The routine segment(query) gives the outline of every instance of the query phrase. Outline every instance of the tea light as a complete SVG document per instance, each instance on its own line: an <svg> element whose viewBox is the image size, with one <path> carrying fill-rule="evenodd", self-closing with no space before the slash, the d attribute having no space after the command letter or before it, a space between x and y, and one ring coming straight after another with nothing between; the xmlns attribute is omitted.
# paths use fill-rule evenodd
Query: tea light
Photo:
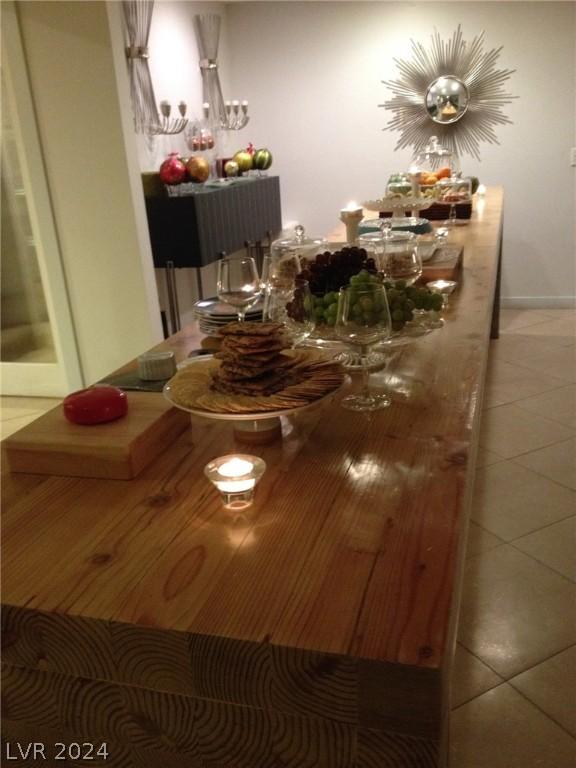
<svg viewBox="0 0 576 768"><path fill-rule="evenodd" d="M359 225L363 218L363 208L355 202L350 202L347 206L340 211L340 220L346 225L346 237L347 243L351 244L355 242L358 236Z"/></svg>
<svg viewBox="0 0 576 768"><path fill-rule="evenodd" d="M458 282L440 279L426 283L426 287L433 292L441 294L443 296L444 306L448 306L448 298L456 288Z"/></svg>
<svg viewBox="0 0 576 768"><path fill-rule="evenodd" d="M260 457L241 454L221 456L208 463L204 470L207 477L221 493L225 508L236 510L246 508L252 503L255 486L266 469L266 464Z"/></svg>

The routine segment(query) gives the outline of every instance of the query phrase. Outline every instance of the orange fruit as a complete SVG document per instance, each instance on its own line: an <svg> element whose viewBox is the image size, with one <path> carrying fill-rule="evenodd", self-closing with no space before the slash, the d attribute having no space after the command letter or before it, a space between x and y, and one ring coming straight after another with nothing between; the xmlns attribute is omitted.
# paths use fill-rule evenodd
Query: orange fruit
<svg viewBox="0 0 576 768"><path fill-rule="evenodd" d="M435 172L435 174L438 179L447 178L451 176L451 169L447 167L443 168L442 168Z"/></svg>

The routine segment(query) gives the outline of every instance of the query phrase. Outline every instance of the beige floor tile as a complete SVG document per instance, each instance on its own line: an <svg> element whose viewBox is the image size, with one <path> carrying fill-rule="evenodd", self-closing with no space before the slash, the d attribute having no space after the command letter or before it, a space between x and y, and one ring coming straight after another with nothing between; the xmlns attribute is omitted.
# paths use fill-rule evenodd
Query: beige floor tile
<svg viewBox="0 0 576 768"><path fill-rule="evenodd" d="M466 553L466 557L472 557L484 552L488 551L504 543L504 541L492 533L486 530L476 523L470 520L467 543Z"/></svg>
<svg viewBox="0 0 576 768"><path fill-rule="evenodd" d="M576 384L570 384L560 388L524 399L516 401L516 405L524 409L548 419L556 421L568 427L576 430Z"/></svg>
<svg viewBox="0 0 576 768"><path fill-rule="evenodd" d="M572 339L568 339L564 336L539 336L524 334L520 332L503 334L497 339L490 342L490 359L498 359L512 363L519 362L527 358L546 353L552 349L567 347L572 343Z"/></svg>
<svg viewBox="0 0 576 768"><path fill-rule="evenodd" d="M546 322L540 322L510 329L509 332L529 336L549 338L557 338L561 337L565 338L567 343L574 340L576 336L576 319L569 317L565 317L560 319L552 319L546 318Z"/></svg>
<svg viewBox="0 0 576 768"><path fill-rule="evenodd" d="M516 457L514 462L569 488L576 490L576 437L557 443L541 449Z"/></svg>
<svg viewBox="0 0 576 768"><path fill-rule="evenodd" d="M548 309L542 310L543 313L553 318L576 318L576 308L563 308L561 309Z"/></svg>
<svg viewBox="0 0 576 768"><path fill-rule="evenodd" d="M576 308L563 308L561 309L549 309L541 310L543 313L555 319L576 318Z"/></svg>
<svg viewBox="0 0 576 768"><path fill-rule="evenodd" d="M451 728L450 768L573 768L576 760L576 740L540 711L509 685L502 684L461 707L452 713Z"/></svg>
<svg viewBox="0 0 576 768"><path fill-rule="evenodd" d="M539 449L557 442L570 439L574 432L563 425L527 411L514 404L506 404L486 410L482 420L479 444L482 447L506 458L510 458Z"/></svg>
<svg viewBox="0 0 576 768"><path fill-rule="evenodd" d="M549 716L566 729L576 736L576 645L564 651L510 680L510 684L521 692Z"/></svg>
<svg viewBox="0 0 576 768"><path fill-rule="evenodd" d="M576 623L573 619L574 602L576 598L576 585L508 544L504 544L466 561L459 628L459 642L505 679L516 675L576 642Z"/></svg>
<svg viewBox="0 0 576 768"><path fill-rule="evenodd" d="M576 347L573 343L572 345L563 347L555 348L541 354L525 358L520 362L521 366L529 370L571 383L576 381Z"/></svg>
<svg viewBox="0 0 576 768"><path fill-rule="evenodd" d="M487 373L485 395L485 407L492 407L513 402L520 399L526 398L565 386L565 380L547 374L496 358L490 361Z"/></svg>
<svg viewBox="0 0 576 768"><path fill-rule="evenodd" d="M58 398L26 397L6 396L0 397L0 418L4 419L8 417L16 411L16 415L19 410L32 411L46 411L57 405L62 400Z"/></svg>
<svg viewBox="0 0 576 768"><path fill-rule="evenodd" d="M573 514L576 503L576 493L520 465L510 461L504 461L478 470L476 476L471 514L472 520L504 541L510 541L558 521L566 518Z"/></svg>
<svg viewBox="0 0 576 768"><path fill-rule="evenodd" d="M576 517L570 517L515 540L513 544L517 548L570 579L576 582Z"/></svg>
<svg viewBox="0 0 576 768"><path fill-rule="evenodd" d="M457 644L451 673L450 683L451 707L455 708L500 684L502 680L497 674L459 644Z"/></svg>
<svg viewBox="0 0 576 768"><path fill-rule="evenodd" d="M542 311L538 310L504 309L500 309L500 329L502 333L512 332L520 328L524 328L539 323L546 322L550 322L550 315Z"/></svg>
<svg viewBox="0 0 576 768"><path fill-rule="evenodd" d="M495 453L479 447L476 459L476 467L478 468L482 467L489 466L500 461L503 461L504 459Z"/></svg>

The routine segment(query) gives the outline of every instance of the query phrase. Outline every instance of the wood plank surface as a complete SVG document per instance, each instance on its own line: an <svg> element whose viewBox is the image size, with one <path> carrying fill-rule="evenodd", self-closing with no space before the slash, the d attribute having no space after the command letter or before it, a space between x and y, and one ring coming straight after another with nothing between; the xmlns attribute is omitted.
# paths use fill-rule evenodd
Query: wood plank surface
<svg viewBox="0 0 576 768"><path fill-rule="evenodd" d="M228 513L202 471L209 459L245 448L235 443L231 425L199 418L133 481L27 476L9 478L3 512L3 627L10 723L31 723L94 737L105 727L111 741L127 749L132 765L187 765L213 768L296 766L421 768L441 764L447 704L446 692L458 612L459 574L464 550L501 233L502 190L491 188L469 222L457 226L452 239L464 246L464 267L442 329L390 352L386 369L371 375L371 386L391 392L392 407L367 415L340 408L339 399L360 384L354 375L336 399L317 409L283 419L283 440L250 449L268 463L251 508L241 513ZM165 342L181 360L202 341L194 325ZM78 702L79 713L73 716L70 701Z"/></svg>
<svg viewBox="0 0 576 768"><path fill-rule="evenodd" d="M70 423L66 419L60 404L6 439L3 444L11 472L87 477L99 477L117 479L131 479L171 445L175 438L190 426L190 420L185 413L173 407L156 393L128 392L128 412L124 417L112 422L88 426Z"/></svg>

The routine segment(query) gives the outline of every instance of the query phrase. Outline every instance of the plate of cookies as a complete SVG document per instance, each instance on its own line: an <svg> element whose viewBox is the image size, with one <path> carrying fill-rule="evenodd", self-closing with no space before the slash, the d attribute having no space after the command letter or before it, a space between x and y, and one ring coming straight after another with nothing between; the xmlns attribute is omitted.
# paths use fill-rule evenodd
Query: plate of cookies
<svg viewBox="0 0 576 768"><path fill-rule="evenodd" d="M280 323L233 322L221 328L222 343L219 351L210 357L200 357L180 369L164 388L164 396L175 406L194 414L223 419L257 419L283 415L312 405L335 393L344 382L344 372L339 364L318 350L306 349L292 349Z"/></svg>

